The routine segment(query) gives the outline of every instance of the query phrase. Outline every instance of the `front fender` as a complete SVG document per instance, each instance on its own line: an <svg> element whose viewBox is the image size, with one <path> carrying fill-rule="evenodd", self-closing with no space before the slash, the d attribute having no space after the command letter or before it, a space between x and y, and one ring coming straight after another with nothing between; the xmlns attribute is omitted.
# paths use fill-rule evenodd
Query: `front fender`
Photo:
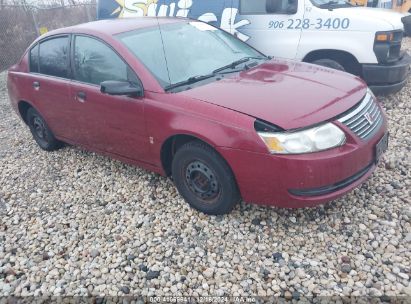
<svg viewBox="0 0 411 304"><path fill-rule="evenodd" d="M147 133L150 139L152 158L156 165L161 166L161 150L164 143L171 137L177 135L187 135L198 138L213 147L217 149L221 147L266 153L266 148L257 134L254 129L254 124L255 118L241 113L214 105L180 96L177 94L155 94L156 96L150 95L145 105L145 113L147 128Z"/></svg>

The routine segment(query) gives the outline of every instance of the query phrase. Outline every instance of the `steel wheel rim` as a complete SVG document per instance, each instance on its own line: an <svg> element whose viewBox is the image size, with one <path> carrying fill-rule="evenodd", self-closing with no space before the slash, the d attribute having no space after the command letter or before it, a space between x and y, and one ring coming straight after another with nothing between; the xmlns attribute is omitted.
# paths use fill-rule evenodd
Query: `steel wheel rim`
<svg viewBox="0 0 411 304"><path fill-rule="evenodd" d="M185 180L188 187L192 193L200 199L204 201L209 203L213 200L219 195L220 191L220 185L217 179L215 173L207 165L200 161L192 161L186 166L185 171Z"/></svg>
<svg viewBox="0 0 411 304"><path fill-rule="evenodd" d="M36 135L39 139L46 141L47 139L46 128L42 119L37 116L33 118L33 128Z"/></svg>

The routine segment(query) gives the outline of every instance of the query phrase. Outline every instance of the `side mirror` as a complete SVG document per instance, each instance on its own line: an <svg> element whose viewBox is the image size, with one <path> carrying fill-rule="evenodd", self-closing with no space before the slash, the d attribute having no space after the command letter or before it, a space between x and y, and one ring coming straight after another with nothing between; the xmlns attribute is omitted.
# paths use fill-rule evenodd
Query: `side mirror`
<svg viewBox="0 0 411 304"><path fill-rule="evenodd" d="M105 81L101 83L100 91L105 94L118 96L122 96L139 97L143 96L143 90L142 88L139 84L131 83L127 81Z"/></svg>

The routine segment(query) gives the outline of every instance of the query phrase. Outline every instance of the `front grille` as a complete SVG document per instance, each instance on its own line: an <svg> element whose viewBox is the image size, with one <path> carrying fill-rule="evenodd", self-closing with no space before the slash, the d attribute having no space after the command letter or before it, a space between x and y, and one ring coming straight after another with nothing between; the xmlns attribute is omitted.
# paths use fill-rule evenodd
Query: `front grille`
<svg viewBox="0 0 411 304"><path fill-rule="evenodd" d="M403 39L403 35L404 35L403 31L396 31L392 34L394 35L393 40L393 42L400 43L401 43L402 39Z"/></svg>
<svg viewBox="0 0 411 304"><path fill-rule="evenodd" d="M338 120L340 122L347 126L349 129L362 139L367 139L373 136L374 134L379 128L383 122L383 115L379 107L371 94L368 93L364 98L360 105L356 107L346 115Z"/></svg>
<svg viewBox="0 0 411 304"><path fill-rule="evenodd" d="M310 189L293 189L287 190L292 194L297 196L301 196L312 197L324 195L332 193L345 188L351 185L362 178L362 177L366 175L373 166L373 162L365 168L360 171L354 175L346 179L335 184L318 188Z"/></svg>
<svg viewBox="0 0 411 304"><path fill-rule="evenodd" d="M392 62L398 60L401 56L401 44L400 44L391 45L391 46L389 50L387 62Z"/></svg>
<svg viewBox="0 0 411 304"><path fill-rule="evenodd" d="M393 39L390 46L387 58L387 62L393 62L399 59L401 54L401 50L403 35L403 31L397 31L393 32Z"/></svg>

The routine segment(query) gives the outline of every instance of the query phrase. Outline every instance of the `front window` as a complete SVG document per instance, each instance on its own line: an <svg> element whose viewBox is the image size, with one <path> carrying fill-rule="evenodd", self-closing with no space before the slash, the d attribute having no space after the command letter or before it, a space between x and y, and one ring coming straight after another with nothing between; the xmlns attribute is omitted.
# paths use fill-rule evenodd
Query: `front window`
<svg viewBox="0 0 411 304"><path fill-rule="evenodd" d="M177 83L183 82L190 78L212 74L216 70L236 61L246 58L252 59L255 61L264 60L267 58L246 44L229 34L205 23L193 21L194 22L161 25L161 32L159 27L134 31L121 34L118 37L145 66L156 78L164 88Z"/></svg>
<svg viewBox="0 0 411 304"><path fill-rule="evenodd" d="M240 0L240 15L253 15L276 14L294 14L297 12L297 8L298 0L251 0L253 1L247 0Z"/></svg>
<svg viewBox="0 0 411 304"><path fill-rule="evenodd" d="M96 39L84 36L76 36L74 47L74 79L81 82L98 85L102 82L109 80L112 81L129 81L136 82L135 78L129 67L124 62L111 48Z"/></svg>

